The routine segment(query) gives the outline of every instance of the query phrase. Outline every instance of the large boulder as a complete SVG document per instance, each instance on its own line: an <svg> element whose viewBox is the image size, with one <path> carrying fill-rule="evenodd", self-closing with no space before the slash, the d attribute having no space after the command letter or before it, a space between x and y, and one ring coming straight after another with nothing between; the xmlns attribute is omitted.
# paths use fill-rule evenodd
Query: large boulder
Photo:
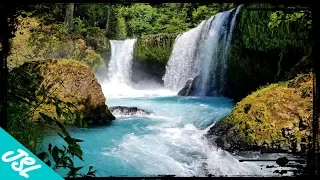
<svg viewBox="0 0 320 180"><path fill-rule="evenodd" d="M105 103L106 100L103 94L101 87L92 71L86 65L74 60L45 60L43 61L37 61L26 63L19 67L13 69L10 73L14 74L15 81L19 83L19 79L23 79L25 75L22 76L21 73L28 74L28 78L31 78L38 88L42 86L46 87L46 91L50 97L58 97L61 101L73 103L79 111L84 120L89 123L100 124L104 124L116 118L111 113ZM52 104L42 103L34 114L33 119L37 121L41 119L39 112L43 112L49 115L55 116L56 112L55 106ZM35 89L30 89L31 85L27 85L21 88L29 89L31 91L35 91Z"/></svg>
<svg viewBox="0 0 320 180"><path fill-rule="evenodd" d="M313 106L312 100L313 84L313 78L312 74L300 75L294 79L289 81L276 84L272 84L258 90L248 96L237 103L231 114L213 126L208 132L208 137L212 139L217 146L229 151L242 150L258 150L265 151L290 152L297 153L295 152L305 153L308 149L308 145L311 140L311 129Z"/></svg>

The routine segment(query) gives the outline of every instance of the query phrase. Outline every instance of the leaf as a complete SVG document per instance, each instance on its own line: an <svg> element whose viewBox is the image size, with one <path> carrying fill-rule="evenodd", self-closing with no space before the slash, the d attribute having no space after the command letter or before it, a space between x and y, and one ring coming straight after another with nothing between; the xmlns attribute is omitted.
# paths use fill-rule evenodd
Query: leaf
<svg viewBox="0 0 320 180"><path fill-rule="evenodd" d="M83 127L83 123L81 122L83 122L81 118L79 121L80 122L78 122L80 127Z"/></svg>
<svg viewBox="0 0 320 180"><path fill-rule="evenodd" d="M74 168L75 172L76 172L83 168L84 167L76 167Z"/></svg>
<svg viewBox="0 0 320 180"><path fill-rule="evenodd" d="M74 139L69 136L67 136L63 139L69 144L74 144Z"/></svg>
<svg viewBox="0 0 320 180"><path fill-rule="evenodd" d="M69 134L66 130L64 126L61 122L57 121L55 121L56 123L62 131L62 132L65 136L69 136Z"/></svg>
<svg viewBox="0 0 320 180"><path fill-rule="evenodd" d="M79 139L75 139L74 138L75 142L85 142L83 140Z"/></svg>
<svg viewBox="0 0 320 180"><path fill-rule="evenodd" d="M68 160L71 165L74 166L73 160L69 157L68 156Z"/></svg>
<svg viewBox="0 0 320 180"><path fill-rule="evenodd" d="M64 136L59 132L56 133L60 136L60 137L64 139Z"/></svg>
<svg viewBox="0 0 320 180"><path fill-rule="evenodd" d="M79 122L81 120L80 113L78 112L76 112L76 122Z"/></svg>
<svg viewBox="0 0 320 180"><path fill-rule="evenodd" d="M53 159L57 164L57 162L59 158L58 154L59 154L58 150L59 150L57 146L54 146L53 150L52 148L52 153L51 154L53 158Z"/></svg>
<svg viewBox="0 0 320 180"><path fill-rule="evenodd" d="M45 92L44 85L42 85L39 90L36 94L36 96L44 96L45 94Z"/></svg>
<svg viewBox="0 0 320 180"><path fill-rule="evenodd" d="M45 120L47 123L52 124L55 120L55 119L41 112L39 112L39 113L43 120Z"/></svg>
<svg viewBox="0 0 320 180"><path fill-rule="evenodd" d="M48 150L51 154L52 150L52 144L50 142L48 146Z"/></svg>
<svg viewBox="0 0 320 180"><path fill-rule="evenodd" d="M58 119L60 119L62 111L58 104L56 104L56 111Z"/></svg>
<svg viewBox="0 0 320 180"><path fill-rule="evenodd" d="M92 170L93 166L90 166L88 172L90 172Z"/></svg>
<svg viewBox="0 0 320 180"><path fill-rule="evenodd" d="M48 155L47 154L46 152L42 152L38 154L37 153L37 157L41 160L44 161Z"/></svg>
<svg viewBox="0 0 320 180"><path fill-rule="evenodd" d="M71 120L69 114L65 112L62 111L62 115L64 116L65 120Z"/></svg>
<svg viewBox="0 0 320 180"><path fill-rule="evenodd" d="M45 162L50 168L51 165L51 161L49 160Z"/></svg>
<svg viewBox="0 0 320 180"><path fill-rule="evenodd" d="M76 109L75 105L69 102L67 102L66 105L70 108L71 107L75 107Z"/></svg>

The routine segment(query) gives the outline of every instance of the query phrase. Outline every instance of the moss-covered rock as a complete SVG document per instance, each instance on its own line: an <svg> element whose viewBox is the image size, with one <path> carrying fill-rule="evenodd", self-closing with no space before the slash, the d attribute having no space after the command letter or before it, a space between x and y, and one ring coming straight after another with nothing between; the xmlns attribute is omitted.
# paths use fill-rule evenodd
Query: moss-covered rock
<svg viewBox="0 0 320 180"><path fill-rule="evenodd" d="M155 63L166 64L170 57L174 42L177 35L178 34L156 34L154 35L148 35L138 38L135 49L135 53L136 57L138 60L143 62L150 61Z"/></svg>
<svg viewBox="0 0 320 180"><path fill-rule="evenodd" d="M310 14L306 11L296 12L285 12L273 10L268 11L252 10L248 8L268 8L274 8L274 5L266 4L255 4L247 4L242 7L237 18L232 40L231 44L230 55L228 60L227 81L227 90L224 95L233 98L237 102L246 96L260 86L273 83L280 81L284 81L295 78L300 73L308 73L312 66L312 62L310 57L312 48L312 37L311 30L308 25L311 20Z"/></svg>
<svg viewBox="0 0 320 180"><path fill-rule="evenodd" d="M258 150L260 149L264 151L271 150L290 152L305 152L311 137L311 129L313 106L312 104L313 78L312 74L298 75L295 79L288 81L269 85L260 89L249 95L237 103L231 114L216 124L209 130L208 135L213 138L217 146L230 151L239 150Z"/></svg>
<svg viewBox="0 0 320 180"><path fill-rule="evenodd" d="M25 62L50 59L73 59L85 63L94 71L100 66L104 65L101 55L96 52L110 49L107 39L103 38L100 31L93 28L89 29L87 37L85 37L78 35L69 34L64 27L63 24L55 24L45 25L41 24L37 18L31 17L25 17L19 16L17 19L17 31L15 32L15 36L11 41L12 45L10 54L8 57L8 66L10 69L21 65Z"/></svg>
<svg viewBox="0 0 320 180"><path fill-rule="evenodd" d="M153 77L158 81L162 82L162 77L165 73L165 68L168 61L170 57L174 42L177 34L166 34L164 33L162 34L146 35L138 38L135 47L133 67L133 73L137 75L133 79L134 83L141 79Z"/></svg>
<svg viewBox="0 0 320 180"><path fill-rule="evenodd" d="M84 120L89 123L102 124L109 122L115 118L111 113L105 103L105 99L100 85L92 72L87 65L86 65L74 60L45 60L43 61L35 61L26 63L19 67L12 70L11 73L15 73L15 78L25 78L19 75L21 71L28 71L32 79L39 87L43 85L50 96L58 98L64 102L69 102L75 105L75 106L79 111ZM39 112L44 112L48 115L56 116L56 110L54 104L50 104L42 103L34 114L33 119L36 120L40 120ZM28 89L28 86L24 87Z"/></svg>

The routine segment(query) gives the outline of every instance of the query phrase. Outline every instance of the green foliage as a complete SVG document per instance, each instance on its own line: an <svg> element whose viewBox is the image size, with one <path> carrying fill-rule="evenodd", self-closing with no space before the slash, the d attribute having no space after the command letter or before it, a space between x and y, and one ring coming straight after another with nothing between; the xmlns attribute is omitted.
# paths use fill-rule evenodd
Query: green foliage
<svg viewBox="0 0 320 180"><path fill-rule="evenodd" d="M166 64L169 59L173 46L174 41L176 37L176 34L158 34L154 35L150 35L144 36L138 39L135 49L136 53L135 53L138 60L143 62L147 62L147 61L155 63L162 64L166 65Z"/></svg>
<svg viewBox="0 0 320 180"><path fill-rule="evenodd" d="M85 35L87 33L87 29L85 24L84 23L80 18L77 17L73 19L74 26L73 28L73 32L76 34Z"/></svg>
<svg viewBox="0 0 320 180"><path fill-rule="evenodd" d="M106 37L105 34L106 32L103 30L97 27L89 27L87 30L86 36L85 37L87 44L91 47L96 51L100 53L107 51L109 51L111 47L110 48L110 43Z"/></svg>
<svg viewBox="0 0 320 180"><path fill-rule="evenodd" d="M282 48L286 46L290 46L303 48L308 47L307 44L310 43L310 28L311 20L309 12L300 11L291 13L279 11L251 11L243 8L240 19L240 30L242 33L242 40L244 44L247 48L256 49L256 50L265 51ZM271 5L263 4L256 4L248 6L250 8L268 8L272 7Z"/></svg>
<svg viewBox="0 0 320 180"><path fill-rule="evenodd" d="M106 4L102 4L98 3L96 4L90 3L86 4L75 4L75 13L74 11L75 17L81 18L86 26L87 27L99 27L99 28L104 30L107 19L106 20L107 15L107 12L111 6L112 5Z"/></svg>
<svg viewBox="0 0 320 180"><path fill-rule="evenodd" d="M310 56L312 51L311 40L310 27L306 25L310 20L309 12L290 12L272 11L250 10L246 8L272 8L272 5L264 4L244 5L237 18L237 25L233 33L233 37L231 49L231 55L228 61L228 71L227 75L229 92L226 93L227 96L232 97L237 101L244 97L261 85L282 81L294 78L298 73L308 73L312 65Z"/></svg>
<svg viewBox="0 0 320 180"><path fill-rule="evenodd" d="M33 16L37 17L40 21L42 23L45 25L48 25L54 23L62 23L64 22L65 10L65 5L61 3L56 3L52 4L48 3L49 4L41 4L29 5L29 6L28 10L32 12L33 14Z"/></svg>
<svg viewBox="0 0 320 180"><path fill-rule="evenodd" d="M119 18L124 20L122 21L126 23L128 31L129 36L135 36L143 34L146 32L152 31L152 23L155 19L156 15L156 10L149 5L143 4L133 4L133 5L129 7L125 7L120 9L120 16Z"/></svg>
<svg viewBox="0 0 320 180"><path fill-rule="evenodd" d="M229 9L235 6L234 4L220 3L203 4L199 3L168 3L156 4L140 3L118 4L109 4L90 3L86 4L75 4L74 17L75 28L74 33L79 34L83 34L89 27L96 27L104 31L108 38L113 39L124 39L130 37L138 37L142 35L146 35L164 33L181 33L198 25L202 21L207 19L218 12ZM46 24L50 24L58 22L62 23L64 21L65 9L65 4L58 4L56 8L54 5L49 4L47 5L31 5L30 10ZM45 12L46 10L51 13Z"/></svg>
<svg viewBox="0 0 320 180"><path fill-rule="evenodd" d="M81 18L87 27L98 27L101 29L105 29L107 37L111 39L122 39L130 37L138 37L142 35L146 35L164 33L180 33L198 25L202 21L215 14L220 11L228 9L234 6L234 4L208 4L204 5L197 3L192 4L190 3L173 3L153 4L134 3L130 4L82 4L76 5L75 16Z"/></svg>
<svg viewBox="0 0 320 180"><path fill-rule="evenodd" d="M44 121L49 124L55 123L61 132L57 131L58 135L66 141L69 147L63 146L62 150L56 146L52 147L49 143L49 153L43 152L38 153L38 157L55 170L62 168L69 169L68 177L77 177L75 176L91 177L95 176L96 171L92 171L92 166L90 166L87 174L79 174L78 171L83 167L76 167L73 163L72 158L75 156L82 160L82 155L83 153L78 142L83 142L80 139L72 138L63 125L61 118L63 117L71 121L75 121L78 126L83 127L87 127L86 123L81 117L78 112L73 110L77 108L71 103L66 103L54 96L48 90L52 85L45 86L40 84L41 80L39 73L32 73L31 69L26 69L23 71L14 71L9 74L8 103L8 132L16 139L34 153L38 152L42 142L43 134L43 125L37 128L36 124L31 120L36 110L43 104L54 104L56 111L56 117L48 115L44 113L39 113ZM51 163L50 159L53 159L54 163ZM33 81L37 79L40 81Z"/></svg>
<svg viewBox="0 0 320 180"><path fill-rule="evenodd" d="M209 7L202 5L204 6L200 6L195 10L197 11L193 11L192 16L194 24L195 25L202 23L200 22L207 19L208 19L213 15L218 13L219 11L217 9L213 8L207 8Z"/></svg>
<svg viewBox="0 0 320 180"><path fill-rule="evenodd" d="M68 109L68 113L65 112L65 108L62 108L58 105L62 102L55 98L56 101L57 117L51 117L43 113L40 114L43 120L50 124L55 123L60 130L56 130L57 134L66 142L68 146L63 145L63 149L61 149L57 146L52 147L51 142L48 146L48 152L41 152L37 154L38 157L54 170L56 171L61 168L70 169L66 176L69 177L80 177L78 176L87 177L94 177L96 170L92 171L92 166L89 167L87 174L81 174L77 172L84 167L76 167L73 162L74 155L78 158L83 161L82 157L83 153L81 147L78 143L84 140L74 138L70 135L60 120L61 114L66 118L69 118L70 121L74 119L82 126L82 121L78 114ZM66 105L68 108L75 107L70 103Z"/></svg>
<svg viewBox="0 0 320 180"><path fill-rule="evenodd" d="M12 40L12 47L10 56L8 57L9 61L9 66L10 68L18 66L28 61L44 60L49 59L74 59L89 65L94 72L98 66L104 65L102 57L95 51L103 51L108 50L109 46L108 41L104 36L104 32L98 28L86 28L83 23L79 18L75 18L74 34L67 33L66 28L61 24L53 24L46 26L40 26L35 18L28 17L19 19L20 23L20 30L16 31L16 35Z"/></svg>
<svg viewBox="0 0 320 180"><path fill-rule="evenodd" d="M38 78L40 74L32 74L28 68L23 72L13 72L9 73L8 80L8 132L16 139L26 147L32 152L34 152L38 149L41 144L43 136L43 133L41 129L35 127L34 123L30 122L31 115L30 110L30 106L34 106L35 102L37 101L36 94L32 93L37 90L39 86L38 86L37 82L34 82L34 78ZM31 90L24 89L27 85ZM19 75L22 78L15 78Z"/></svg>

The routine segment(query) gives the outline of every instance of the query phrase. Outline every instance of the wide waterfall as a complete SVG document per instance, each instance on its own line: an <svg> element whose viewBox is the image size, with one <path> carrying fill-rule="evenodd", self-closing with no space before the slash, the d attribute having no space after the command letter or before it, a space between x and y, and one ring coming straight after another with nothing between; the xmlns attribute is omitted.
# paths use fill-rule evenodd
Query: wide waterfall
<svg viewBox="0 0 320 180"><path fill-rule="evenodd" d="M166 73L163 78L165 87L170 89L176 92L182 89L186 83L188 79L197 77L194 83L194 89L191 95L197 95L201 96L212 95L216 96L223 95L226 79L227 62L233 30L235 25L236 17L240 10L240 6L235 9L219 13L207 20L202 22L199 26L181 35L176 39L172 53L166 68Z"/></svg>

